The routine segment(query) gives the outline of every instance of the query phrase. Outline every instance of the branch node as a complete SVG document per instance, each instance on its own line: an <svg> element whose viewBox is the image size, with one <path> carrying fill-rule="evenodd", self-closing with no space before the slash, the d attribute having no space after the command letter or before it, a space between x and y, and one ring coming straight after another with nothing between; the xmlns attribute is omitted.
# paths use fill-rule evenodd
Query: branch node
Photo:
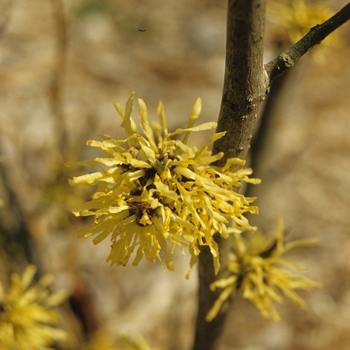
<svg viewBox="0 0 350 350"><path fill-rule="evenodd" d="M282 53L280 57L281 57L283 61L286 68L288 69L292 68L295 64L295 62L291 57L289 54L285 53ZM279 70L282 68L278 67Z"/></svg>

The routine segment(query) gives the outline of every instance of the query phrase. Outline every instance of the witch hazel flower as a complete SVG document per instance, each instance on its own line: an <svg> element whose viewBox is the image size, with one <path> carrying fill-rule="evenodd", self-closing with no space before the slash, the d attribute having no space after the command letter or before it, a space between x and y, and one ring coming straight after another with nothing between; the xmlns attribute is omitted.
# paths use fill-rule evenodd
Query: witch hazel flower
<svg viewBox="0 0 350 350"><path fill-rule="evenodd" d="M62 343L68 339L68 333L60 327L62 321L57 307L66 299L68 295L65 291L50 292L49 287L53 280L53 276L48 274L43 276L39 281L35 282L34 279L37 269L35 265L29 265L22 274L13 273L7 291L0 281L0 339L1 349L5 350L20 349L26 349L30 350L35 349L50 350L54 344Z"/></svg>
<svg viewBox="0 0 350 350"><path fill-rule="evenodd" d="M70 185L84 184L97 187L92 199L73 212L77 216L92 216L94 220L90 226L81 230L78 235L84 238L94 236L93 243L97 244L109 237L112 246L107 261L114 265L127 265L132 256L134 266L138 264L144 256L151 263L159 261L170 270L174 270L173 252L177 247L184 253L189 252L191 269L195 264L200 253L200 246L209 246L213 258L215 273L220 269L218 246L213 236L217 233L225 238L229 237L228 223L232 220L240 231L253 230L248 221L244 216L245 212L257 213L257 207L250 205L254 198L246 198L234 190L240 186L242 181L258 183L258 179L250 179L251 169L241 169L235 172L230 171L231 166L237 164L243 166L245 161L235 158L229 159L223 167L212 165L224 156L223 152L214 155L208 150L212 143L224 136L225 132L215 133L201 149L188 145L190 133L213 129L217 126L215 121L193 126L201 111L201 100L197 99L191 112L186 129L180 128L172 132L168 131L163 104L159 101L158 110L159 122L149 123L147 109L143 100L138 99L140 123L143 134L138 133L137 126L131 116L134 97L133 92L126 103L125 112L117 102L115 107L122 120L121 126L125 131L125 140L116 140L107 135L100 135L101 141L89 140L86 145L99 148L104 156L90 161L85 161L69 164L99 168L99 171L72 178ZM184 137L179 141L179 134Z"/></svg>
<svg viewBox="0 0 350 350"><path fill-rule="evenodd" d="M210 285L211 290L222 289L222 291L207 315L205 320L210 321L214 319L220 311L222 306L231 295L236 293L238 289L242 290L243 297L249 300L257 307L264 319L272 319L275 321L280 321L280 317L273 303L282 303L285 297L287 297L300 307L305 307L305 301L297 294L295 290L302 289L306 290L322 286L320 284L301 275L298 273L306 271L302 267L284 257L287 252L295 248L309 246L318 243L318 239L298 239L285 244L285 230L281 216L278 221L277 231L272 233L273 242L268 238L271 234L265 234L259 231L255 232L248 240L244 235L233 232L232 249L227 266L229 273L228 277L217 280Z"/></svg>

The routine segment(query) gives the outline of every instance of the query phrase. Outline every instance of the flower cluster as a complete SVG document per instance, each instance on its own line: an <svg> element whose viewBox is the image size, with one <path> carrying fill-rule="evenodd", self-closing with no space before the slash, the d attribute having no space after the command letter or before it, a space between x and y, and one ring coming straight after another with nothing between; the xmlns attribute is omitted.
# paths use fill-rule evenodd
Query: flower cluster
<svg viewBox="0 0 350 350"><path fill-rule="evenodd" d="M304 36L311 28L324 22L330 18L333 14L333 12L327 1L316 1L316 2L305 0L289 0L286 4L280 1L273 1L268 7L267 15L269 20L273 25L273 29L270 37L275 38L275 41L280 44L284 43L287 45L294 44ZM337 31L324 40L322 43L332 47L337 47L341 46L341 40ZM318 52L318 56L313 55L314 58L321 60L322 58Z"/></svg>
<svg viewBox="0 0 350 350"><path fill-rule="evenodd" d="M243 291L243 297L252 301L259 310L264 318L271 318L278 322L280 318L272 302L282 303L283 299L281 292L299 306L304 308L304 301L295 293L294 289L308 289L321 286L320 284L292 272L293 270L299 272L304 270L299 266L282 257L286 252L296 247L314 244L318 241L314 239L297 240L286 244L284 242L285 232L282 221L280 218L277 233L274 234L273 242L266 238L266 235L256 232L247 240L240 234L234 235L234 245L232 254L227 267L231 274L228 278L221 279L214 282L210 287L213 291L217 288L223 288L222 292L207 315L207 320L210 321L215 318L226 299L240 287Z"/></svg>
<svg viewBox="0 0 350 350"><path fill-rule="evenodd" d="M55 309L66 297L66 293L58 292L51 294L47 288L53 279L48 275L44 276L37 284L31 284L36 271L35 265L30 265L21 276L17 274L12 274L11 283L7 293L4 292L2 284L0 282L0 329L1 349L7 350L14 349L28 349L26 350L47 349L55 342L59 342L65 340L67 336L66 332L56 327L60 321L59 312Z"/></svg>
<svg viewBox="0 0 350 350"><path fill-rule="evenodd" d="M116 140L106 135L100 135L102 141L88 140L87 145L99 148L104 157L72 164L76 165L97 167L99 171L73 178L70 185L86 184L91 186L98 185L91 201L85 203L73 213L78 216L93 216L94 220L90 227L82 229L79 233L80 237L96 236L92 241L97 244L109 236L112 243L110 254L107 260L113 265L126 265L133 253L133 264L137 265L144 255L151 264L157 260L165 264L169 270L173 270L173 261L172 254L177 246L184 253L188 248L191 258L190 263L191 269L196 262L200 250L197 246L208 246L212 254L216 273L219 268L218 247L213 237L217 233L226 238L230 235L228 224L231 219L241 231L253 229L243 215L247 212L256 213L258 208L250 205L254 198L247 198L233 190L241 185L241 181L259 183L257 179L248 179L252 169L241 169L235 172L230 171L231 166L235 164L244 165L244 161L239 159L229 159L223 167L217 167L212 164L223 157L223 152L213 155L208 149L214 141L224 136L224 132L214 134L206 145L200 149L187 145L190 133L216 128L216 123L210 122L194 126L201 110L201 99L197 100L190 115L187 127L178 129L173 132L168 131L162 103L158 104L158 114L160 122L149 123L147 109L143 100L138 99L140 120L143 135L138 133L135 121L131 117L134 93L128 99L124 112L119 104L115 104L116 109L122 120L121 126L125 129L126 139ZM179 135L183 135L183 139L179 141Z"/></svg>

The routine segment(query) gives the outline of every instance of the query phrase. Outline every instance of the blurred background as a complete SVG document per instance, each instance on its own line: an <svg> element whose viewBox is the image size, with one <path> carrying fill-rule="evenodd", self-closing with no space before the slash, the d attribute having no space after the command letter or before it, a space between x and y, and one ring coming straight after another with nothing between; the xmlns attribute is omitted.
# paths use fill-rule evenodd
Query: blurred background
<svg viewBox="0 0 350 350"><path fill-rule="evenodd" d="M99 328L114 336L124 332L131 335L142 334L153 348L165 350L190 349L194 330L196 307L196 276L195 271L188 282L185 278L190 260L178 255L175 273L164 272L161 266L142 263L137 267L109 267L105 261L109 252L109 240L95 247L90 240L78 240L75 233L88 223L70 214L75 206L89 198L90 189L68 186L68 178L81 174L84 169L64 167L65 162L91 158L97 155L85 145L86 139L96 139L99 133L121 138L120 120L112 104L118 100L123 107L132 90L146 102L151 118L155 119L158 100L163 101L170 130L183 126L197 97L202 97L203 107L200 122L215 121L219 112L224 71L226 12L226 1L189 0L185 2L153 0L50 0L0 0L0 150L1 160L0 197L5 202L0 211L0 278L5 281L10 271L22 269L28 262L36 264L40 271L55 274L55 288L69 290L71 297L62 310L64 326L72 334L64 349L80 349L93 338ZM307 309L300 310L287 300L278 309L283 319L279 324L263 320L253 305L239 297L233 305L219 350L305 350L348 349L350 345L350 141L350 27L347 23L321 45L301 60L293 70L278 80L270 95L262 124L262 131L253 148L254 175L262 179L262 184L248 189L249 195L257 196L261 214L250 219L264 230L273 229L277 223L277 215L282 213L288 232L287 240L305 237L320 237L319 246L298 249L288 256L307 269L307 276L322 283L324 288L300 293L307 302ZM328 18L348 1L311 2L311 11L302 6L309 1L268 1L269 14L266 33L266 63L290 45L304 28L297 20L316 20L319 13ZM200 146L209 134L193 135L192 142Z"/></svg>

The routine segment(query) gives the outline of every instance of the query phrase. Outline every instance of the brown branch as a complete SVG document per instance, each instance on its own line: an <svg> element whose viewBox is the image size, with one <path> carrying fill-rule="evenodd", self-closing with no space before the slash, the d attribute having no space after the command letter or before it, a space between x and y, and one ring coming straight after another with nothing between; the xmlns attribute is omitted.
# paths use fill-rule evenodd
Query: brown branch
<svg viewBox="0 0 350 350"><path fill-rule="evenodd" d="M66 146L67 140L63 108L62 89L66 66L67 42L67 29L64 11L64 5L62 0L52 0L53 19L56 32L56 51L55 55L56 59L56 63L54 68L51 87L50 88L49 95L51 102L52 112L55 122L58 141L58 147L61 154L63 154Z"/></svg>
<svg viewBox="0 0 350 350"><path fill-rule="evenodd" d="M225 155L220 164L224 163L227 158L238 157L242 159L246 158L260 105L266 94L267 80L263 68L263 54L265 18L265 0L229 0L228 14L226 56L224 86L217 131L226 131L226 136L215 143L213 153L224 151Z"/></svg>
<svg viewBox="0 0 350 350"><path fill-rule="evenodd" d="M266 71L269 77L270 83L275 79L286 71L293 67L298 60L313 47L318 44L339 27L350 19L350 3L349 3L332 17L322 24L317 25L310 29L310 31L301 39L295 44L282 53L272 61L268 62L265 66Z"/></svg>
<svg viewBox="0 0 350 350"><path fill-rule="evenodd" d="M265 97L269 84L278 76L293 66L299 58L303 55L312 47L320 42L333 31L348 20L350 16L350 4L346 5L343 9L324 24L316 26L302 39L264 67L263 62L263 47L266 0L228 0L227 35L225 75L221 107L217 131L226 131L225 137L215 142L212 153L224 152L225 156L216 165L223 165L227 158L238 157L245 160L248 151L261 104ZM211 292L209 286L215 279L223 276L227 260L227 253L230 248L230 241L218 237L216 240L219 246L221 266L223 267L218 276L214 275L211 252L202 246L198 261L199 286L198 295L198 309L195 340L193 350L214 350L221 333L229 306L232 300L228 300L216 318L211 323L205 322L205 316L221 291Z"/></svg>
<svg viewBox="0 0 350 350"><path fill-rule="evenodd" d="M264 33L266 0L228 0L227 34L225 75L223 93L217 131L226 131L225 137L217 141L214 145L213 153L225 151L225 155L218 165L222 165L227 158L236 157L245 158L248 150L251 137L256 121L259 107L265 96L267 81L263 67L263 40ZM199 282L198 299L198 309L195 338L193 350L211 350L215 348L218 339L222 331L230 302L226 304L216 318L211 322L206 322L204 318L221 291L211 292L209 286L218 276L214 276L212 256L207 247L201 247L198 265ZM222 270L218 275L222 278L226 265L230 241L216 237L219 247Z"/></svg>

